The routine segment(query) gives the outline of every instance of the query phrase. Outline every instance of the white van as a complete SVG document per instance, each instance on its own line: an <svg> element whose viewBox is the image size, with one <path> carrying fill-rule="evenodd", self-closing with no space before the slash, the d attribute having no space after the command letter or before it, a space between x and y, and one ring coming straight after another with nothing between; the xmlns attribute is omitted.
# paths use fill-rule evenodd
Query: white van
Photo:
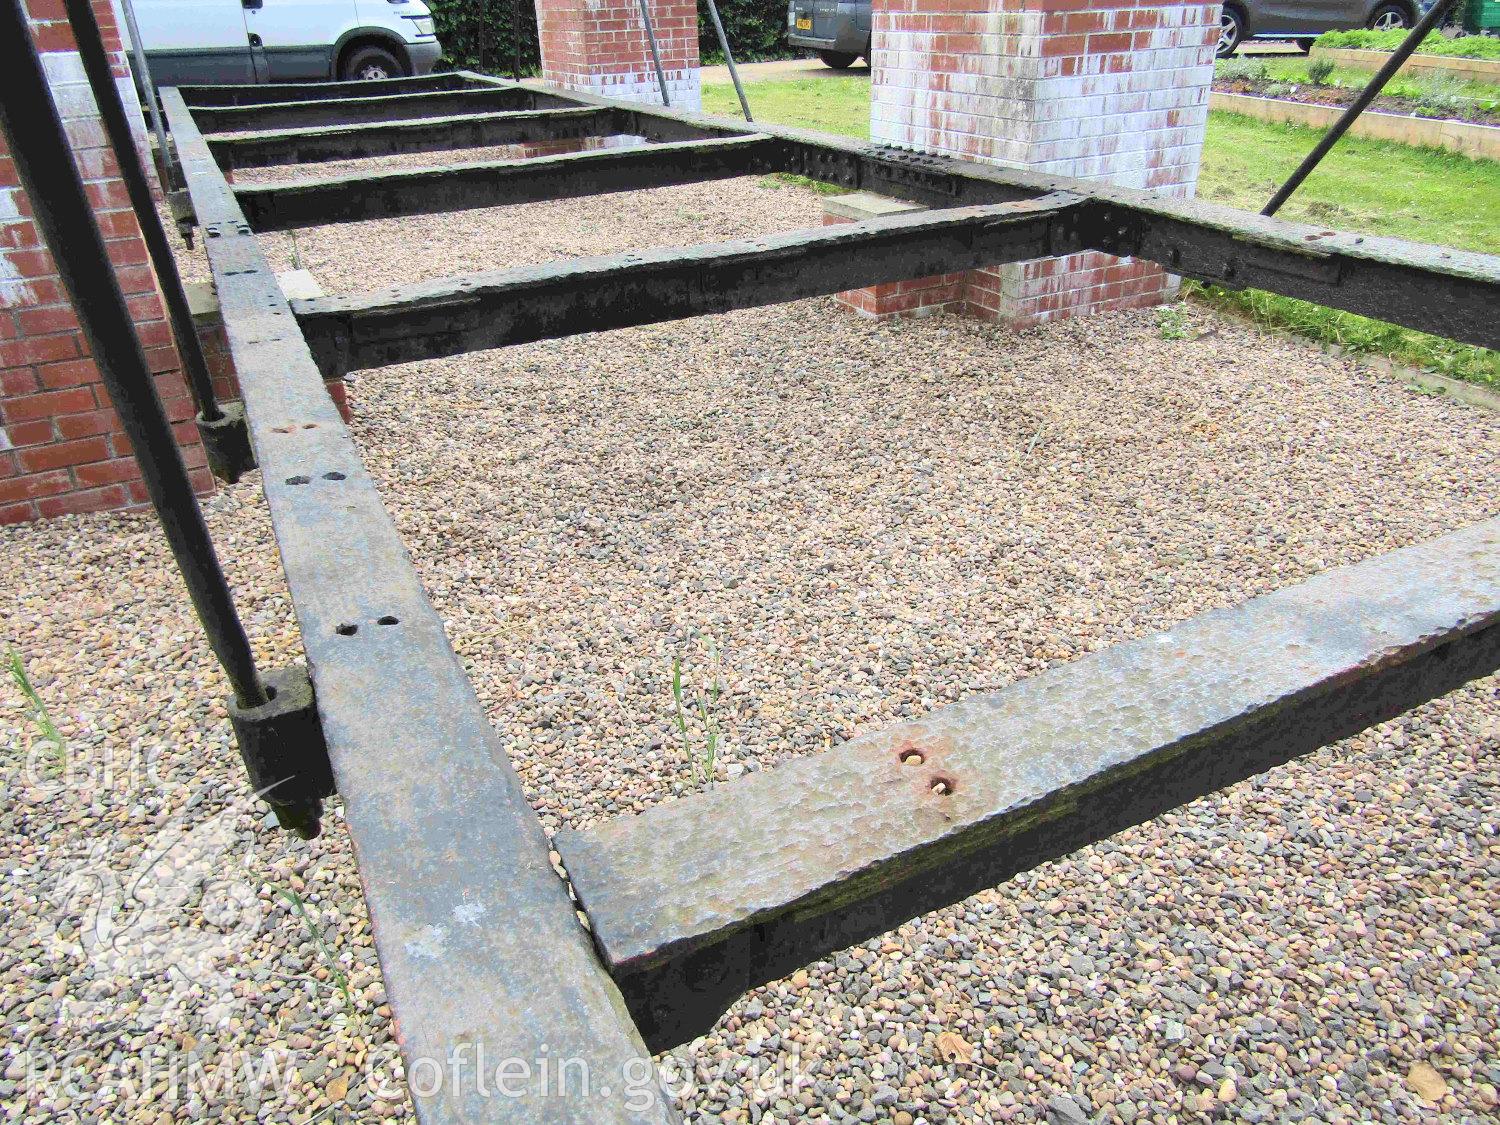
<svg viewBox="0 0 1500 1125"><path fill-rule="evenodd" d="M441 52L430 11L422 0L134 0L134 9L153 82L159 86L389 78L430 73Z"/></svg>

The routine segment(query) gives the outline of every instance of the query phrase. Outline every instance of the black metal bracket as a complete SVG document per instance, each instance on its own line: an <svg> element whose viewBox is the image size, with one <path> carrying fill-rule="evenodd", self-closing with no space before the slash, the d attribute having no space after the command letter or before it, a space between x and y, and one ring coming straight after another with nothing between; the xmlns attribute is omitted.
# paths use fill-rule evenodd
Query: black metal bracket
<svg viewBox="0 0 1500 1125"><path fill-rule="evenodd" d="M243 474L257 467L243 403L235 401L221 404L220 418L208 420L200 413L195 420L205 451L209 467L216 478L227 483L236 483Z"/></svg>
<svg viewBox="0 0 1500 1125"><path fill-rule="evenodd" d="M186 189L166 192L166 200L169 211L184 242L189 249L193 249L193 235L197 223L190 196Z"/></svg>
<svg viewBox="0 0 1500 1125"><path fill-rule="evenodd" d="M313 685L305 667L296 665L268 672L262 678L269 701L256 707L243 708L232 697L229 702L229 715L253 790L270 805L281 827L307 840L319 836L323 799L335 792L327 747L316 706Z"/></svg>

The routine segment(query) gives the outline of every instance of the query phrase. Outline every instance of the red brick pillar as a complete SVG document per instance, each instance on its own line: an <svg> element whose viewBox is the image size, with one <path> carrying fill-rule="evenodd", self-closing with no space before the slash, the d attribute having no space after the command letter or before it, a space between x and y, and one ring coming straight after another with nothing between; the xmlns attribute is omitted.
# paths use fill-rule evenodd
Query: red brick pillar
<svg viewBox="0 0 1500 1125"><path fill-rule="evenodd" d="M49 253L43 246L4 137L0 135L0 523L142 504L147 498L136 465ZM192 420L194 413L140 229L107 143L60 0L27 0L33 32L121 285L133 313L165 408L173 421L196 487L205 494L215 488ZM95 0L94 5L133 122L141 118L109 0Z"/></svg>
<svg viewBox="0 0 1500 1125"><path fill-rule="evenodd" d="M1207 115L1219 5L1196 0L980 0L874 0L871 140L878 143L1190 197L1195 188ZM1020 327L1059 317L1160 303L1175 291L1176 281L1154 264L1089 252L971 272L964 305L970 313Z"/></svg>
<svg viewBox="0 0 1500 1125"><path fill-rule="evenodd" d="M536 0L543 79L556 85L601 96L660 104L661 96L637 0ZM701 107L701 98L696 4L686 0L648 0L672 108L697 110Z"/></svg>

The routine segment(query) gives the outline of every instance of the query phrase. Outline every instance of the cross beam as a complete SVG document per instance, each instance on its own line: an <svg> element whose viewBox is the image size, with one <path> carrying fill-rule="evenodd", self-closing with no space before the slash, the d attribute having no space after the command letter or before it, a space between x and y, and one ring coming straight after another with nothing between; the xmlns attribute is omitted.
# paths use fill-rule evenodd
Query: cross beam
<svg viewBox="0 0 1500 1125"><path fill-rule="evenodd" d="M614 148L521 160L465 163L358 177L357 190L350 191L350 177L304 178L277 185L240 187L234 190L246 218L257 231L457 210L641 189L740 176L766 168L771 139L752 134L722 138Z"/></svg>
<svg viewBox="0 0 1500 1125"><path fill-rule="evenodd" d="M547 110L498 112L353 125L338 125L220 134L207 139L210 151L225 171L251 168L407 154L609 135L621 132L619 111L592 107Z"/></svg>
<svg viewBox="0 0 1500 1125"><path fill-rule="evenodd" d="M374 96L319 97L301 100L200 107L192 111L202 133L262 130L386 121L501 110L528 110L569 107L572 103L558 96L513 86L485 86L474 88L444 89Z"/></svg>
<svg viewBox="0 0 1500 1125"><path fill-rule="evenodd" d="M836 292L842 289L1078 250L1078 199L1061 193L1034 200L900 216L684 249L638 251L477 275L355 297L329 297L293 303L300 326L326 378L353 370L573 334L676 319Z"/></svg>
<svg viewBox="0 0 1500 1125"><path fill-rule="evenodd" d="M339 83L335 82L211 85L185 87L181 89L185 102L193 108L318 100L341 100L386 97L396 94L431 92L487 86L460 72L444 72L436 74Z"/></svg>
<svg viewBox="0 0 1500 1125"><path fill-rule="evenodd" d="M1125 643L834 749L554 839L604 957L651 1049L662 1051L706 1032L733 999L808 962L881 933L1192 800L1381 722L1500 667L1500 519L1336 571L1230 609L1207 613L1163 633Z"/></svg>

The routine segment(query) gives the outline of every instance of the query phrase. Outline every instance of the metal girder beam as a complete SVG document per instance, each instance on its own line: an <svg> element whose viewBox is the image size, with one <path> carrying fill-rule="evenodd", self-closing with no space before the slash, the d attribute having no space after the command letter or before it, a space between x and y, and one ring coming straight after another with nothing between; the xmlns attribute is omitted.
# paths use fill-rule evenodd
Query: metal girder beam
<svg viewBox="0 0 1500 1125"><path fill-rule="evenodd" d="M316 691L316 702L361 877L419 1120L429 1125L481 1122L663 1124L676 1119L656 1085L654 1069L550 862L545 834L423 590L375 486L319 375L268 263L177 90L165 90L163 100L204 237L281 556ZM516 1098L497 1093L495 1069L507 1060L526 1060L533 1067L543 1060L585 1059L589 1080L512 1081Z"/></svg>
<svg viewBox="0 0 1500 1125"><path fill-rule="evenodd" d="M1231 212L1223 225L1142 211L1117 203L1057 193L1016 203L944 210L712 245L630 253L458 277L369 294L315 299L294 304L302 329L326 375L580 332L594 331L791 300L874 284L1093 248L1135 254L1192 276L1232 279L1416 327L1435 324L1446 335L1480 344L1495 344L1500 320L1491 313L1500 297L1500 260L1393 241L1338 234Z"/></svg>
<svg viewBox="0 0 1500 1125"><path fill-rule="evenodd" d="M186 103L192 108L316 100L346 100L356 98L382 97L398 94L474 88L481 84L459 71L419 76L345 82L280 83L273 84L190 85L179 88Z"/></svg>
<svg viewBox="0 0 1500 1125"><path fill-rule="evenodd" d="M1213 204L1166 199L1143 192L1095 187L1091 193L1098 219L1084 234L1091 248L1154 261L1183 276L1236 289L1259 288L1488 348L1500 348L1500 257L1374 236L1356 235L1255 215Z"/></svg>
<svg viewBox="0 0 1500 1125"><path fill-rule="evenodd" d="M765 170L774 144L767 137L753 135L615 148L513 161L475 162L365 176L304 178L282 184L239 187L234 192L253 229L264 231L592 195L727 178Z"/></svg>
<svg viewBox="0 0 1500 1125"><path fill-rule="evenodd" d="M748 989L1194 799L1387 719L1500 667L1500 519L1372 559L1090 656L916 720L644 812L553 838L600 948L652 1050L662 1050L706 1031L730 1002Z"/></svg>
<svg viewBox="0 0 1500 1125"><path fill-rule="evenodd" d="M201 133L262 130L389 121L493 111L566 108L573 104L563 97L515 87L482 87L376 96L314 99L286 102L203 107L192 110Z"/></svg>
<svg viewBox="0 0 1500 1125"><path fill-rule="evenodd" d="M503 145L609 135L624 132L619 126L620 111L594 107L471 114L403 121L221 134L208 138L209 149L226 172L241 169Z"/></svg>
<svg viewBox="0 0 1500 1125"><path fill-rule="evenodd" d="M368 295L321 298L293 303L300 327L325 375L566 335L675 319L797 299L857 287L1078 250L1078 199L1061 194L1007 204L926 212L690 248L640 251L442 280Z"/></svg>

